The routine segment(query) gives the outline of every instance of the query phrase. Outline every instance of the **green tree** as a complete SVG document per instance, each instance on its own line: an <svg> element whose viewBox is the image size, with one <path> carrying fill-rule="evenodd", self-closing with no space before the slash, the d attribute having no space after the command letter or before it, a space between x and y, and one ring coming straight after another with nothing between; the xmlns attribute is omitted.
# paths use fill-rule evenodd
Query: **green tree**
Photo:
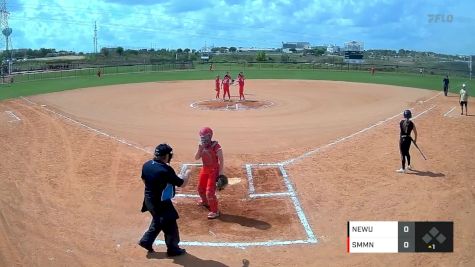
<svg viewBox="0 0 475 267"><path fill-rule="evenodd" d="M237 51L237 48L235 47L230 47L229 50L229 52L233 53Z"/></svg>
<svg viewBox="0 0 475 267"><path fill-rule="evenodd" d="M261 51L257 53L256 56L256 60L262 62L262 61L266 61L266 55L264 51Z"/></svg>
<svg viewBox="0 0 475 267"><path fill-rule="evenodd" d="M290 60L290 56L286 54L282 54L281 57L281 62L289 62Z"/></svg>
<svg viewBox="0 0 475 267"><path fill-rule="evenodd" d="M175 51L180 54L184 52L183 51L181 48L179 48Z"/></svg>
<svg viewBox="0 0 475 267"><path fill-rule="evenodd" d="M119 46L119 47L116 48L116 53L121 56L122 56L124 52L124 48Z"/></svg>
<svg viewBox="0 0 475 267"><path fill-rule="evenodd" d="M102 49L100 50L102 55L106 57L110 56L109 55L109 49L105 48L107 47L102 47L104 48L100 48Z"/></svg>

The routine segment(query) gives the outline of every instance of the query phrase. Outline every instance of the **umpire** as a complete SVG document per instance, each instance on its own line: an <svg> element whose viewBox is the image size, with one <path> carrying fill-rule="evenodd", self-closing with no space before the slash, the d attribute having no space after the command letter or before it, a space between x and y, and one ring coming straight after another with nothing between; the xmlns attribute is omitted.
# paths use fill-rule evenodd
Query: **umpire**
<svg viewBox="0 0 475 267"><path fill-rule="evenodd" d="M167 144L161 144L156 147L153 160L149 160L143 165L142 174L142 179L145 185L144 195L144 199L141 211L144 212L149 211L152 216L152 221L147 232L145 232L138 244L149 252L154 252L152 245L160 232L163 231L167 248L167 255L170 257L183 255L186 251L178 246L180 240L178 226L176 221L179 217L177 212L171 200L175 194L175 186L184 187L188 181L189 175L189 169L185 174L183 178L178 177L174 170L169 164L173 156L173 149Z"/></svg>

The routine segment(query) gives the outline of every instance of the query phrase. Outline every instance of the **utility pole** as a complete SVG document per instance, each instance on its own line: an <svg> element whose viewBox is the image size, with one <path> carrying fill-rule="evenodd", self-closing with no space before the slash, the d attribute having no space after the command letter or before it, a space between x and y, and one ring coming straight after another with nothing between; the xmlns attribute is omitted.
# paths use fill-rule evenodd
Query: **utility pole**
<svg viewBox="0 0 475 267"><path fill-rule="evenodd" d="M94 43L94 54L97 54L98 53L97 34L97 24L95 20L94 29L94 39L93 37Z"/></svg>

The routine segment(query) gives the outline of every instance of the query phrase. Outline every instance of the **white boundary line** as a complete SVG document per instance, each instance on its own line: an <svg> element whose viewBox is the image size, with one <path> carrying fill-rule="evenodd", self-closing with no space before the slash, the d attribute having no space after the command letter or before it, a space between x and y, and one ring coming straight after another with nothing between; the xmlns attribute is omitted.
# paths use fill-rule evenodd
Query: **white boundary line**
<svg viewBox="0 0 475 267"><path fill-rule="evenodd" d="M246 164L245 167L246 167L246 171L248 179L248 187L249 195L251 195L255 193L255 188L253 183L252 166L251 164Z"/></svg>
<svg viewBox="0 0 475 267"><path fill-rule="evenodd" d="M272 241L254 242L211 242L189 241L181 241L179 245L190 246L196 246L219 247L229 247L242 248L254 246L262 246L266 247L273 246L280 246L300 244L307 244L316 243L308 240L291 240L287 241L273 240ZM165 242L161 240L156 240L153 244L160 245L165 245Z"/></svg>
<svg viewBox="0 0 475 267"><path fill-rule="evenodd" d="M272 193L260 193L248 195L251 197L249 198L263 198L280 197L286 197L291 196L291 193L289 192L276 192Z"/></svg>
<svg viewBox="0 0 475 267"><path fill-rule="evenodd" d="M145 149L141 147L135 145L123 139L119 139L119 138L109 134L102 131L89 126L85 124L75 120L67 116L61 114L53 110L49 109L44 106L39 106L42 108L64 119L79 125L82 127L92 131L100 135L102 135L112 139L118 142L137 149L144 152L148 154L152 154L152 152ZM37 105L39 105L38 104L24 97L20 97L24 100L32 104Z"/></svg>
<svg viewBox="0 0 475 267"><path fill-rule="evenodd" d="M284 179L284 182L287 188L291 195L291 198L295 208L300 221L304 228L308 237L308 241L312 243L317 243L317 239L312 230L309 224L302 208L300 202L291 182L283 165L282 164L279 168Z"/></svg>
<svg viewBox="0 0 475 267"><path fill-rule="evenodd" d="M367 131L371 129L389 121L401 115L399 112L398 114L397 114L386 119L378 122L370 126L359 131L342 138L340 138L332 142L305 153L299 156L283 161L277 164L287 165L292 164L299 160L306 158L314 154L319 152L324 149L330 147L347 140ZM433 106L426 110L420 113L412 119L415 119L429 111L435 107L435 105L433 105Z"/></svg>
<svg viewBox="0 0 475 267"><path fill-rule="evenodd" d="M10 122L8 123L19 121L21 121L21 119L17 116L13 113L15 112L10 111L6 111L4 112L10 115L10 116L14 118L14 120L7 121Z"/></svg>
<svg viewBox="0 0 475 267"><path fill-rule="evenodd" d="M448 114L452 112L456 107L455 106L453 107L447 112L443 115L444 117L448 116Z"/></svg>
<svg viewBox="0 0 475 267"><path fill-rule="evenodd" d="M442 93L443 92L440 92L435 95L431 97L430 98L423 101L421 102L423 103L427 102L435 98L436 97L440 96Z"/></svg>

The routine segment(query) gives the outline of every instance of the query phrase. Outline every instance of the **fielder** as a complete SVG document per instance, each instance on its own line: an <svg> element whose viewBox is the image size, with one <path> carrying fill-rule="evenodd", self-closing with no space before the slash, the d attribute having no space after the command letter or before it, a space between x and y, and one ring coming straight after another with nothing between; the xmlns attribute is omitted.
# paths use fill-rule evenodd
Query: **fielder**
<svg viewBox="0 0 475 267"><path fill-rule="evenodd" d="M217 75L215 81L215 88L216 94L215 98L217 99L221 98L220 97L219 98L221 86L220 81L220 77L221 76Z"/></svg>
<svg viewBox="0 0 475 267"><path fill-rule="evenodd" d="M228 98L230 101L230 91L231 75L230 77L229 72L227 72L225 76L224 76L222 81L223 93L223 101L224 99L225 101L226 93L228 94Z"/></svg>
<svg viewBox="0 0 475 267"><path fill-rule="evenodd" d="M208 208L210 212L207 214L208 219L214 219L219 217L218 202L216 195L216 185L218 176L223 176L224 162L223 152L221 147L217 141L212 141L213 132L211 128L205 127L199 131L200 139L200 143L194 159L198 160L201 158L203 165L199 175L198 192L201 199L198 203L199 206L203 206Z"/></svg>
<svg viewBox="0 0 475 267"><path fill-rule="evenodd" d="M460 95L460 101L461 111L461 115L463 115L463 106L465 106L465 114L468 115L467 105L468 103L468 95L469 97L467 90L465 89L466 85L464 84L463 83L462 88L459 93Z"/></svg>
<svg viewBox="0 0 475 267"><path fill-rule="evenodd" d="M244 76L242 72L239 72L237 80L238 78L239 90L239 94L240 100L245 100L244 91L244 80L245 80Z"/></svg>
<svg viewBox="0 0 475 267"><path fill-rule="evenodd" d="M402 168L395 171L401 173L405 173L409 170L412 170L409 151L410 149L412 139L411 132L414 131L414 143L417 143L417 132L415 124L411 120L412 114L410 110L405 110L403 113L404 119L400 121L400 138L399 145L401 157ZM408 165L406 170L406 158Z"/></svg>
<svg viewBox="0 0 475 267"><path fill-rule="evenodd" d="M443 87L444 95L447 96L449 87L449 79L447 74L446 76L443 80Z"/></svg>

